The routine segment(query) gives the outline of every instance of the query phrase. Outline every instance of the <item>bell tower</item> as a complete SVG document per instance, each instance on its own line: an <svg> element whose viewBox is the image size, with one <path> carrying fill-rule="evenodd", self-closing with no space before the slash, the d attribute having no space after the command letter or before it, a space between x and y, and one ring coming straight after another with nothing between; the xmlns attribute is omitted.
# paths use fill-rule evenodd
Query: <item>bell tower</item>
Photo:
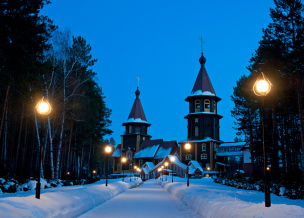
<svg viewBox="0 0 304 218"><path fill-rule="evenodd" d="M185 163L189 160L195 160L199 162L205 170L215 170L216 148L217 144L220 143L219 127L219 120L223 117L218 114L218 103L222 98L217 97L205 67L206 59L202 51L199 61L201 66L191 94L184 100L189 103L189 113L185 117L187 120L187 139L181 142L180 143L180 154L181 161ZM191 144L191 149L188 151L185 150L185 144L187 143Z"/></svg>

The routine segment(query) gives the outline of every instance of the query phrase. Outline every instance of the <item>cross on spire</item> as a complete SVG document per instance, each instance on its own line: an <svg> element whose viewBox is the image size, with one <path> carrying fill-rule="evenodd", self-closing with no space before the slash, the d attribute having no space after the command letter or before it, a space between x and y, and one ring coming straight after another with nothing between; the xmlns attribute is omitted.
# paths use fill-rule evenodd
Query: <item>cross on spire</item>
<svg viewBox="0 0 304 218"><path fill-rule="evenodd" d="M203 53L203 43L206 43L204 42L202 37L199 38L199 39L201 42L201 47Z"/></svg>
<svg viewBox="0 0 304 218"><path fill-rule="evenodd" d="M139 81L140 79L138 75L137 77L135 77L137 80L137 89L139 86Z"/></svg>

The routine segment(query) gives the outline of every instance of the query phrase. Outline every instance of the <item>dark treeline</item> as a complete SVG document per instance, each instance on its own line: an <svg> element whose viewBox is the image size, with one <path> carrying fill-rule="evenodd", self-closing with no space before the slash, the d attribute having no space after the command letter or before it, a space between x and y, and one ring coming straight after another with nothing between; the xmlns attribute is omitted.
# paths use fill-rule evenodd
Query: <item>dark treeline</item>
<svg viewBox="0 0 304 218"><path fill-rule="evenodd" d="M74 178L78 179L92 175L92 170L98 170L97 173L102 174L101 170L104 162L102 147L104 143L104 136L113 132L109 129L111 110L106 107L101 87L99 87L94 78L96 74L92 67L97 60L92 58L91 47L84 38L72 36L69 30L60 31L48 17L39 15L39 11L50 1L45 0L0 0L0 100L0 177L10 176L25 180L31 177L37 177L40 147L43 147L43 164L41 170L42 177L49 179L61 178L66 179ZM48 100L53 110L49 115L44 118L34 109L43 96Z"/></svg>
<svg viewBox="0 0 304 218"><path fill-rule="evenodd" d="M261 98L255 95L252 90L253 85L263 71L273 85L271 91L265 98L265 108L264 112L265 122L265 132L268 163L271 167L271 177L278 179L286 179L292 181L300 181L303 177L302 171L304 158L303 155L304 150L303 117L304 55L304 37L303 33L304 29L303 4L300 0L274 0L275 8L269 10L272 21L265 30L263 28L263 37L259 44L260 45L251 59L248 68L250 75L241 77L238 81L232 96L235 106L232 112L232 116L236 118L236 127L239 135L245 136L246 140L250 140L251 148L252 162L255 175L262 176L263 158L262 137L261 114Z"/></svg>

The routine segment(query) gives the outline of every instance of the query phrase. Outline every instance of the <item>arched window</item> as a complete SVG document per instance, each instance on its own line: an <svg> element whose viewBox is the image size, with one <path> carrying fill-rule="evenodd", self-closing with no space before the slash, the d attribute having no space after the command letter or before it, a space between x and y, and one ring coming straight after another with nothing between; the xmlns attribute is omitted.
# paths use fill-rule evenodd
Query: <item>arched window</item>
<svg viewBox="0 0 304 218"><path fill-rule="evenodd" d="M210 100L206 99L204 102L204 111L206 112L210 112Z"/></svg>
<svg viewBox="0 0 304 218"><path fill-rule="evenodd" d="M186 160L192 160L192 155L190 154L186 154L185 157Z"/></svg>
<svg viewBox="0 0 304 218"><path fill-rule="evenodd" d="M130 124L129 129L129 133L132 133L132 126Z"/></svg>
<svg viewBox="0 0 304 218"><path fill-rule="evenodd" d="M117 171L120 171L120 164L117 164Z"/></svg>
<svg viewBox="0 0 304 218"><path fill-rule="evenodd" d="M139 167L141 168L143 165L143 160L139 160Z"/></svg>
<svg viewBox="0 0 304 218"><path fill-rule="evenodd" d="M195 118L195 123L198 123L198 118Z"/></svg>
<svg viewBox="0 0 304 218"><path fill-rule="evenodd" d="M199 129L196 125L195 130L195 136L199 136Z"/></svg>
<svg viewBox="0 0 304 218"><path fill-rule="evenodd" d="M202 159L207 159L207 154L201 154L201 159L204 160Z"/></svg>
<svg viewBox="0 0 304 218"><path fill-rule="evenodd" d="M200 112L200 100L196 100L195 103L195 112Z"/></svg>
<svg viewBox="0 0 304 218"><path fill-rule="evenodd" d="M206 144L204 142L202 145L202 151L206 151Z"/></svg>
<svg viewBox="0 0 304 218"><path fill-rule="evenodd" d="M214 103L214 113L218 113L216 112L217 110L216 106L217 107L215 100Z"/></svg>

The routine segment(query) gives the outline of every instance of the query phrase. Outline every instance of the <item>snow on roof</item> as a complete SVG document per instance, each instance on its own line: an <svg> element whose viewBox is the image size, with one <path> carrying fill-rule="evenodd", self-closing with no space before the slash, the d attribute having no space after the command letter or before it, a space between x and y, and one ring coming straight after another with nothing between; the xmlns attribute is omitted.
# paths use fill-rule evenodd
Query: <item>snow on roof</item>
<svg viewBox="0 0 304 218"><path fill-rule="evenodd" d="M208 91L206 91L202 92L202 90L198 90L193 93L189 95L192 96L196 96L200 95L205 96L216 96L216 95Z"/></svg>
<svg viewBox="0 0 304 218"><path fill-rule="evenodd" d="M220 145L218 146L221 147L234 147L239 146L243 146L248 142L229 142L227 143L223 143Z"/></svg>
<svg viewBox="0 0 304 218"><path fill-rule="evenodd" d="M146 168L142 168L142 170L144 173L145 174L149 174L149 172Z"/></svg>
<svg viewBox="0 0 304 218"><path fill-rule="evenodd" d="M220 156L242 156L243 152L241 151L236 151L234 152L219 152L215 155Z"/></svg>
<svg viewBox="0 0 304 218"><path fill-rule="evenodd" d="M149 158L154 157L160 145L156 145L149 147L145 148L142 150L141 150L134 155L134 158Z"/></svg>
<svg viewBox="0 0 304 218"><path fill-rule="evenodd" d="M185 139L185 140L179 142L179 143L194 142L204 142L215 141L217 141L209 137L204 138L206 139L200 140L189 140Z"/></svg>
<svg viewBox="0 0 304 218"><path fill-rule="evenodd" d="M154 166L153 162L147 162L144 164L144 168L146 164L147 169L150 171Z"/></svg>
<svg viewBox="0 0 304 218"><path fill-rule="evenodd" d="M131 118L130 118L124 123L134 123L132 122L137 123L145 123L149 124L147 121L143 120L140 118L135 118L137 119Z"/></svg>
<svg viewBox="0 0 304 218"><path fill-rule="evenodd" d="M172 149L171 147L166 149L167 148L160 147L157 152L154 158L155 159L160 159L165 158L168 154L169 156Z"/></svg>
<svg viewBox="0 0 304 218"><path fill-rule="evenodd" d="M197 161L193 160L191 160L190 163L191 164L197 169L198 169L203 172L203 168L201 166Z"/></svg>
<svg viewBox="0 0 304 218"><path fill-rule="evenodd" d="M113 152L112 157L121 157L121 149L117 149Z"/></svg>

